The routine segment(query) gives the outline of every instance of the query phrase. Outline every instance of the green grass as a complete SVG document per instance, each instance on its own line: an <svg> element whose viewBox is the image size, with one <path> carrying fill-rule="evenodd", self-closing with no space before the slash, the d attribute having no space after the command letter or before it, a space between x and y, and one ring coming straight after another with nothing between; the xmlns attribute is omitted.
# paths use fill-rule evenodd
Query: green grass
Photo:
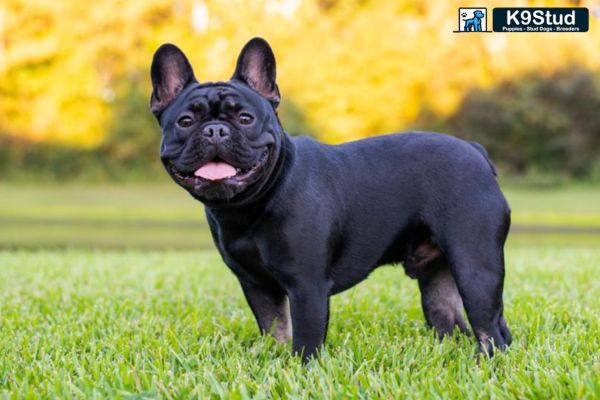
<svg viewBox="0 0 600 400"><path fill-rule="evenodd" d="M354 289L333 298L328 341L321 358L304 367L290 353L290 347L260 336L234 276L225 268L215 251L198 251L212 246L200 205L174 185L26 186L0 183L0 249L0 298L0 397L11 398L359 398L600 398L600 233L600 187L569 187L547 190L505 189L513 210L513 226L507 250L506 315L516 341L507 353L478 361L474 340L459 336L439 343L424 323L415 282L405 277L401 268L382 268Z"/></svg>
<svg viewBox="0 0 600 400"><path fill-rule="evenodd" d="M23 248L56 247L182 249L212 248L212 242L206 225L202 206L174 184L133 184L84 186L80 184L56 185L28 185L0 184L0 248ZM585 187L568 186L554 189L535 190L512 187L504 188L513 211L513 230L509 239L512 244L591 245L600 245L600 187ZM548 230L534 233L520 228L532 226ZM564 228L575 229L575 232L563 232Z"/></svg>
<svg viewBox="0 0 600 400"><path fill-rule="evenodd" d="M0 252L0 319L0 395L7 398L319 398L361 397L366 398L600 398L600 300L600 249L517 248L507 251L506 314L515 339L509 351L494 358L477 360L475 341L459 336L440 343L424 324L415 282L404 276L400 268L383 267L356 288L332 298L332 314L327 344L321 358L304 367L290 353L290 347L260 336L235 279L213 252L192 252L6 251Z"/></svg>

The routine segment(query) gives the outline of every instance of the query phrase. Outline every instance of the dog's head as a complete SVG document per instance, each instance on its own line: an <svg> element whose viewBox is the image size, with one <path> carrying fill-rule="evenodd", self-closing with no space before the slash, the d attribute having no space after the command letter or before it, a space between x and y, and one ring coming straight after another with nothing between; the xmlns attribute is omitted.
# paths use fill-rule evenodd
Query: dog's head
<svg viewBox="0 0 600 400"><path fill-rule="evenodd" d="M230 81L198 83L191 66L182 50L171 44L165 44L156 51L151 68L153 91L151 97L151 109L159 122L163 132L160 154L162 162L173 180L205 204L214 205L236 204L256 197L273 175L284 139L284 134L275 111L280 99L276 78L275 58L267 41L255 37L245 45L239 56L234 74Z"/></svg>
<svg viewBox="0 0 600 400"><path fill-rule="evenodd" d="M479 19L484 17L484 13L480 10L478 10L474 11L474 14L473 14L475 18L479 18Z"/></svg>

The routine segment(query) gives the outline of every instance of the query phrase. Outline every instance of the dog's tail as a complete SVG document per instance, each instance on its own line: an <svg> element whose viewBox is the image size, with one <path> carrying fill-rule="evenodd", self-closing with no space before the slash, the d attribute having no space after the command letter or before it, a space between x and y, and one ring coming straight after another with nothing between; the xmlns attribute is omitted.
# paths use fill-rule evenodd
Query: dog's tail
<svg viewBox="0 0 600 400"><path fill-rule="evenodd" d="M494 176L497 176L497 172L496 168L492 162L487 151L480 143L473 141L469 141L469 145L470 144L481 154L482 154L488 163L491 169Z"/></svg>

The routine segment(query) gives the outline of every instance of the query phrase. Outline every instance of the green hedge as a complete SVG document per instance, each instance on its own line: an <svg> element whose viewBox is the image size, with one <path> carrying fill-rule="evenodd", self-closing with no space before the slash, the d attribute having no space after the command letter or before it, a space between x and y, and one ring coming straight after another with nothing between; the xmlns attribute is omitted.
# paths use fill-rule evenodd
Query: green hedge
<svg viewBox="0 0 600 400"><path fill-rule="evenodd" d="M518 80L504 82L488 90L476 89L468 93L459 109L450 118L441 118L429 115L421 120L461 137L479 142L486 147L493 159L503 173L513 176L531 175L536 176L552 175L580 179L600 179L600 87L597 74L575 66L566 70L547 76L536 74L527 75Z"/></svg>

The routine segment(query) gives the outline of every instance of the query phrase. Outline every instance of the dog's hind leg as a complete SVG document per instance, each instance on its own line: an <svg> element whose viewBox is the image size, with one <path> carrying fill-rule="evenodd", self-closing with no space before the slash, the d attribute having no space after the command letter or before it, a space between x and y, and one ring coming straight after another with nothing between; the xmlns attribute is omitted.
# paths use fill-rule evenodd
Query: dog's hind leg
<svg viewBox="0 0 600 400"><path fill-rule="evenodd" d="M481 351L489 355L493 355L494 347L503 349L511 343L511 336L503 316L503 302L502 297L504 273L502 250L498 249L484 254L478 254L474 251L467 253L463 252L450 258L450 265L466 309L468 317L474 332L480 344Z"/></svg>
<svg viewBox="0 0 600 400"><path fill-rule="evenodd" d="M472 222L461 226L458 222L452 225L452 229L457 229L452 236L454 242L445 248L449 266L464 304L471 327L480 344L480 351L492 356L494 348L505 349L511 342L511 335L503 315L503 301L504 261L503 246L509 224L489 224Z"/></svg>
<svg viewBox="0 0 600 400"><path fill-rule="evenodd" d="M419 279L419 286L421 293L421 301L424 314L429 325L433 327L441 338L447 335L451 335L456 326L464 333L468 334L470 333L464 318L464 312L463 303L454 279L448 267L445 263L439 263L434 272L427 276Z"/></svg>

